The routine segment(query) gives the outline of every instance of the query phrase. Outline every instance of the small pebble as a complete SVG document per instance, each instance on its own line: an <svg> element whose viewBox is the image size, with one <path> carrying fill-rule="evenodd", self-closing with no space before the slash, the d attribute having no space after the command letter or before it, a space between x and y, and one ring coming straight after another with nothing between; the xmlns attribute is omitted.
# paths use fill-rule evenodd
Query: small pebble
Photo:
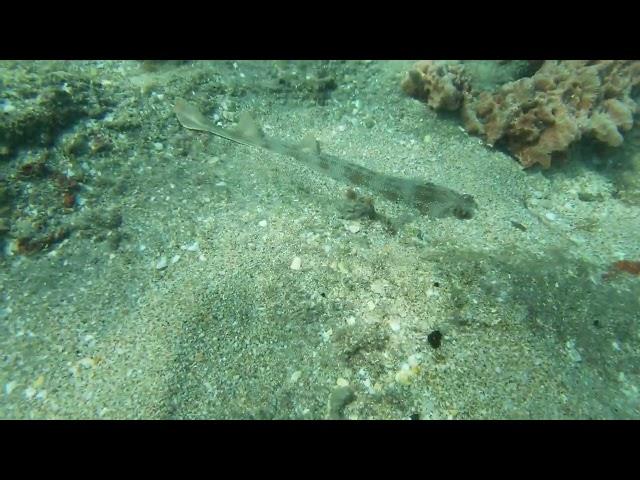
<svg viewBox="0 0 640 480"><path fill-rule="evenodd" d="M35 388L38 388L44 384L45 379L43 375L41 375L33 382L32 386Z"/></svg>
<svg viewBox="0 0 640 480"><path fill-rule="evenodd" d="M421 358L421 354L414 354L410 355L407 361L408 364L411 369L414 369L418 367L420 363Z"/></svg>
<svg viewBox="0 0 640 480"><path fill-rule="evenodd" d="M155 267L157 270L161 270L167 268L168 264L167 258L164 256L162 256L157 262L155 266Z"/></svg>
<svg viewBox="0 0 640 480"><path fill-rule="evenodd" d="M15 381L11 381L7 383L6 382L4 389L7 396L11 394L14 389L16 388L17 384L17 382Z"/></svg>
<svg viewBox="0 0 640 480"><path fill-rule="evenodd" d="M25 397L30 400L31 399L36 395L37 391L32 387L28 387L24 392Z"/></svg>
<svg viewBox="0 0 640 480"><path fill-rule="evenodd" d="M302 261L301 258L296 256L297 257L294 257L291 263L290 268L293 270L300 270L301 268Z"/></svg>
<svg viewBox="0 0 640 480"><path fill-rule="evenodd" d="M351 223L347 224L346 229L351 233L357 233L361 230L361 226L359 223L355 222L353 223Z"/></svg>
<svg viewBox="0 0 640 480"><path fill-rule="evenodd" d="M265 227L267 226L267 221L265 220L261 220L258 224L259 226L264 228Z"/></svg>
<svg viewBox="0 0 640 480"><path fill-rule="evenodd" d="M7 100L3 100L0 104L0 110L4 113L8 113L12 112L16 110L16 107L13 105Z"/></svg>
<svg viewBox="0 0 640 480"><path fill-rule="evenodd" d="M342 387L348 387L349 385L349 381L341 377L337 379L336 384L337 386Z"/></svg>
<svg viewBox="0 0 640 480"><path fill-rule="evenodd" d="M185 249L185 250L193 252L195 252L199 250L199 246L198 242L193 242L195 243L186 246Z"/></svg>
<svg viewBox="0 0 640 480"><path fill-rule="evenodd" d="M78 364L85 368L91 368L95 366L95 362L92 358L86 357L78 361Z"/></svg>
<svg viewBox="0 0 640 480"><path fill-rule="evenodd" d="M578 363L582 361L582 359L581 355L577 349L575 344L575 340L568 340L565 344L566 350L569 357L573 362Z"/></svg>
<svg viewBox="0 0 640 480"><path fill-rule="evenodd" d="M395 378L396 382L404 385L408 385L413 377L413 373L410 368L408 364L403 363L400 370L395 374Z"/></svg>
<svg viewBox="0 0 640 480"><path fill-rule="evenodd" d="M371 285L370 287L371 291L379 295L384 295L385 291L385 282L382 280L375 280Z"/></svg>
<svg viewBox="0 0 640 480"><path fill-rule="evenodd" d="M323 340L323 341L328 342L333 334L333 330L331 329L329 329L329 330L321 332L321 336Z"/></svg>

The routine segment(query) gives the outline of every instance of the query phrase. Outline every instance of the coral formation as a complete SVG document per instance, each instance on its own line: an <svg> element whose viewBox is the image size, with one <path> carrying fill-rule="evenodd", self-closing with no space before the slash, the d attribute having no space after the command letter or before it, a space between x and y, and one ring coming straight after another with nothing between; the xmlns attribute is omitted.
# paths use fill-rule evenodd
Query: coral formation
<svg viewBox="0 0 640 480"><path fill-rule="evenodd" d="M468 80L464 73L462 65L436 61L421 61L416 63L413 69L409 71L407 76L402 83L403 90L409 95L424 101L435 110L458 110L463 104L463 92L467 90L469 86Z"/></svg>
<svg viewBox="0 0 640 480"><path fill-rule="evenodd" d="M623 134L631 129L634 123L634 115L638 109L638 96L640 84L640 61L606 61L547 61L531 76L509 82L492 91L474 91L460 64L447 65L433 62L418 62L408 74L402 85L405 93L425 101L436 110L461 110L462 118L468 132L482 136L491 146L501 142L526 168L539 163L544 169L549 167L554 156L566 152L571 145L585 137L612 147L620 146L623 142Z"/></svg>
<svg viewBox="0 0 640 480"><path fill-rule="evenodd" d="M626 272L630 274L636 275L640 275L640 261L622 260L616 262L612 264L608 271L602 275L603 280L609 280L615 276L622 272Z"/></svg>

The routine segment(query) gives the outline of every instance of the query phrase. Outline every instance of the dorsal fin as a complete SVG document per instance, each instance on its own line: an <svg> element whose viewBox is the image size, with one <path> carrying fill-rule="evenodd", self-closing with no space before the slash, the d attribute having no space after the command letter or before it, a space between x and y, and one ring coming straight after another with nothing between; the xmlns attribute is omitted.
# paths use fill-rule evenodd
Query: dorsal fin
<svg viewBox="0 0 640 480"><path fill-rule="evenodd" d="M320 146L318 140L310 134L307 134L303 139L299 147L304 151L309 153L320 154Z"/></svg>
<svg viewBox="0 0 640 480"><path fill-rule="evenodd" d="M237 134L249 140L255 141L259 141L263 139L264 135L261 129L248 112L242 112L239 117L239 121L234 130Z"/></svg>

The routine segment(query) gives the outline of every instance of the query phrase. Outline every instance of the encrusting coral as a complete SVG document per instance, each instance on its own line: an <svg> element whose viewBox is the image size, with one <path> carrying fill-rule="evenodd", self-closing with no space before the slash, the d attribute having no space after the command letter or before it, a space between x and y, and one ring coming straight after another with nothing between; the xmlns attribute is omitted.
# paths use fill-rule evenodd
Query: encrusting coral
<svg viewBox="0 0 640 480"><path fill-rule="evenodd" d="M531 76L506 83L493 91L475 91L461 65L426 61L418 62L407 75L402 85L404 91L413 97L421 99L436 110L460 110L465 127L468 132L482 136L491 145L501 142L526 168L539 163L545 169L550 166L553 156L566 152L571 145L584 137L615 148L624 142L623 134L631 129L634 123L634 115L638 110L638 95L640 91L640 61L606 61L547 61Z"/></svg>
<svg viewBox="0 0 640 480"><path fill-rule="evenodd" d="M413 69L409 71L407 77L402 84L403 90L409 95L424 101L432 108L436 110L457 110L462 106L463 98L463 92L469 89L469 83L464 73L463 65L434 61L420 61L415 64Z"/></svg>

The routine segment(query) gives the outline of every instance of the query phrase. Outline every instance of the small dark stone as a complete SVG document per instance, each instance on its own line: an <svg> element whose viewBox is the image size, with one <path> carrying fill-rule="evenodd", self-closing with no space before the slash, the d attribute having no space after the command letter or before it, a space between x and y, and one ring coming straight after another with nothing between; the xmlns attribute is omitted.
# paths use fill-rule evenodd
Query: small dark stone
<svg viewBox="0 0 640 480"><path fill-rule="evenodd" d="M440 285L440 283L436 281L436 282L433 283L434 288L435 287L439 287Z"/></svg>
<svg viewBox="0 0 640 480"><path fill-rule="evenodd" d="M593 326L597 328L601 327L601 325L600 321L596 319L596 320L593 321Z"/></svg>
<svg viewBox="0 0 640 480"><path fill-rule="evenodd" d="M434 330L428 335L427 339L432 348L436 349L440 347L441 345L442 337L442 333L438 330Z"/></svg>
<svg viewBox="0 0 640 480"><path fill-rule="evenodd" d="M414 413L409 416L410 420L420 420L420 416L419 413Z"/></svg>
<svg viewBox="0 0 640 480"><path fill-rule="evenodd" d="M602 194L592 194L588 192L579 192L578 195L579 200L586 202L602 201L604 199Z"/></svg>
<svg viewBox="0 0 640 480"><path fill-rule="evenodd" d="M526 231L527 229L525 226L518 222L511 220L510 222L513 227L516 228L521 231Z"/></svg>

